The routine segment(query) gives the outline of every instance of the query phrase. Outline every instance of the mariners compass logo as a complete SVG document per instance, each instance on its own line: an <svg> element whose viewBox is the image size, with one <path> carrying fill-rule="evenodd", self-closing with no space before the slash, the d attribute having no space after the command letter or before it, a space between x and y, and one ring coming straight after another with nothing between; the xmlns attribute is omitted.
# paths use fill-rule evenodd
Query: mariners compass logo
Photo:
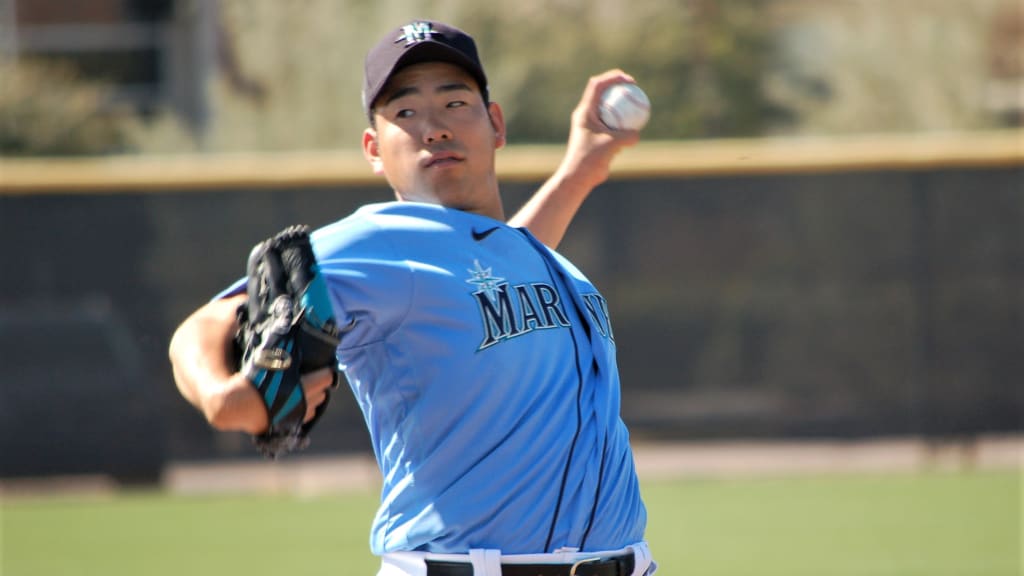
<svg viewBox="0 0 1024 576"><path fill-rule="evenodd" d="M481 267L479 260L474 260L475 267L467 270L471 276L465 282L477 285L480 292L485 292L489 298L494 298L498 283L503 281L504 278L493 276L491 266L485 269Z"/></svg>
<svg viewBox="0 0 1024 576"><path fill-rule="evenodd" d="M431 24L427 22L413 22L413 23L403 26L401 30L401 34L395 41L395 43L404 41L406 46L408 46L431 39L433 34L440 33L436 30L434 30Z"/></svg>

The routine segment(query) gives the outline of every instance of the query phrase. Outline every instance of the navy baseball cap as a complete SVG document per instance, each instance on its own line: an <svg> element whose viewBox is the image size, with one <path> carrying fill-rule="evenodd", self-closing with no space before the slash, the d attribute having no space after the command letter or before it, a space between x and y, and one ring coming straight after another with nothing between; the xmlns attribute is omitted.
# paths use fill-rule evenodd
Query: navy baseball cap
<svg viewBox="0 0 1024 576"><path fill-rule="evenodd" d="M367 55L365 62L362 101L364 110L372 121L372 108L377 98L393 74L407 66L419 63L440 61L452 63L465 69L477 82L485 101L488 101L488 84L475 44L471 36L459 29L436 21L418 20L402 26L387 34Z"/></svg>

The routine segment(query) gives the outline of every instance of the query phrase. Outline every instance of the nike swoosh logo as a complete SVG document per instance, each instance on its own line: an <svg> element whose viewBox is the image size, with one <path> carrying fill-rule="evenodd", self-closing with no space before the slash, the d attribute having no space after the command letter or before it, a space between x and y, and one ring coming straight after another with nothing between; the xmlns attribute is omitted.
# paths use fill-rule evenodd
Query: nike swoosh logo
<svg viewBox="0 0 1024 576"><path fill-rule="evenodd" d="M473 239L479 242L483 240L487 237L494 232L500 228L496 226L481 232L474 228L471 231Z"/></svg>

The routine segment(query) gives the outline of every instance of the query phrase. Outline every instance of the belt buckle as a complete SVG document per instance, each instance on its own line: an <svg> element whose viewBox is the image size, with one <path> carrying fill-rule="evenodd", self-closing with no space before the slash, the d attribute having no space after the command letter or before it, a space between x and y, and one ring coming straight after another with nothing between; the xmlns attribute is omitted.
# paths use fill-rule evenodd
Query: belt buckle
<svg viewBox="0 0 1024 576"><path fill-rule="evenodd" d="M592 557L580 560L571 565L569 573L569 576L577 576L576 572L579 567L584 564L599 561L602 559L599 557Z"/></svg>

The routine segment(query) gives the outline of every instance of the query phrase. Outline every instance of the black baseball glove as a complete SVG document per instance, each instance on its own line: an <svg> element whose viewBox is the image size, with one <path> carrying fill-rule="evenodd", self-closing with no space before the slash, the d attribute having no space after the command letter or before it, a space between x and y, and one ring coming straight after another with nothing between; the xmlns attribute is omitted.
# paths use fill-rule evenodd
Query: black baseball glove
<svg viewBox="0 0 1024 576"><path fill-rule="evenodd" d="M307 447L308 433L321 416L327 404L326 400L318 407L314 419L303 424L307 406L301 382L301 375L326 367L333 367L335 387L339 379L335 351L340 339L326 287L310 244L308 227L292 226L254 247L248 259L247 301L238 310L239 329L235 341L239 357L239 369L252 383L262 396L268 415L269 429L253 438L259 452L270 458Z"/></svg>

